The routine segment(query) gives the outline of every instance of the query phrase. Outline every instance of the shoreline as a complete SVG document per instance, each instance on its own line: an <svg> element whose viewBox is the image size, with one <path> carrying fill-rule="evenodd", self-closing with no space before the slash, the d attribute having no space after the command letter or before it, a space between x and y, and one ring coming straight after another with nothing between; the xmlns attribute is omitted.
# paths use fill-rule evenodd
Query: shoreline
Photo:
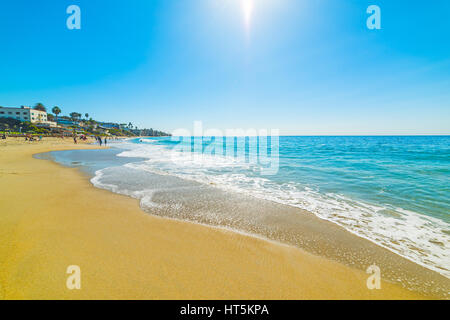
<svg viewBox="0 0 450 320"><path fill-rule="evenodd" d="M98 146L78 145L58 139L50 139L35 145L22 144L7 146L0 144L1 184L9 185L2 196L1 212L6 212L1 222L3 231L0 237L0 284L4 299L248 299L412 299L435 298L404 289L397 285L382 281L382 290L368 290L366 285L367 274L326 258L311 254L301 249L243 234L184 221L176 221L147 214L139 207L138 200L96 188L76 169L66 168L53 162L34 159L33 154L59 150L80 149L98 149ZM71 291L65 288L66 266L79 263L82 273L82 290ZM23 189L39 190L37 195L31 191Z"/></svg>

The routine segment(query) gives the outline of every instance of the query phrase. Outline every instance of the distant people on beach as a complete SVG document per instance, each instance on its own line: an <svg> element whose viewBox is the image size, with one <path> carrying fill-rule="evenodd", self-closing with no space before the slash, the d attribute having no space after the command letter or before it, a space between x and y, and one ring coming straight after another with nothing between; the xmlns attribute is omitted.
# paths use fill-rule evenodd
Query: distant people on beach
<svg viewBox="0 0 450 320"><path fill-rule="evenodd" d="M104 143L106 147L107 144L107 138L105 136Z"/></svg>
<svg viewBox="0 0 450 320"><path fill-rule="evenodd" d="M75 135L73 136L74 144L77 144L77 136Z"/></svg>
<svg viewBox="0 0 450 320"><path fill-rule="evenodd" d="M6 138L6 136L3 132L2 137L2 139L5 140Z"/></svg>
<svg viewBox="0 0 450 320"><path fill-rule="evenodd" d="M102 145L102 141L101 137L97 137L99 136L96 137L98 142L101 147Z"/></svg>

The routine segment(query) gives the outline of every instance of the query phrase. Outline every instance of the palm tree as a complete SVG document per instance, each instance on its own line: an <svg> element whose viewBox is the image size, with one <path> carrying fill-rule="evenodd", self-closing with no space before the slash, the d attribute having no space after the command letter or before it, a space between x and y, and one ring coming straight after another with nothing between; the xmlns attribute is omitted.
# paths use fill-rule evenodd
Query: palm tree
<svg viewBox="0 0 450 320"><path fill-rule="evenodd" d="M56 123L58 119L58 115L61 113L61 109L57 106L56 106L52 108L52 112L56 115Z"/></svg>
<svg viewBox="0 0 450 320"><path fill-rule="evenodd" d="M76 112L72 112L71 114L70 112L70 117L71 117L73 121L75 121L81 117L81 114Z"/></svg>
<svg viewBox="0 0 450 320"><path fill-rule="evenodd" d="M85 113L86 120L87 119L89 118L89 114L87 113Z"/></svg>
<svg viewBox="0 0 450 320"><path fill-rule="evenodd" d="M37 103L33 109L41 111L46 112L46 107L41 103Z"/></svg>

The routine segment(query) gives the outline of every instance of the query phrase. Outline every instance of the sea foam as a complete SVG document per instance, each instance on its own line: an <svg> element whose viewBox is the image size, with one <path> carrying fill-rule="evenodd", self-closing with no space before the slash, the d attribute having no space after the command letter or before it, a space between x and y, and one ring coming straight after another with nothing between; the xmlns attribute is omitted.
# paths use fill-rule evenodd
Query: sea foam
<svg viewBox="0 0 450 320"><path fill-rule="evenodd" d="M182 179L212 186L227 191L235 192L307 210L318 217L335 223L356 235L369 240L395 253L429 269L436 271L449 278L450 270L449 246L450 242L449 225L446 221L409 210L387 203L373 203L335 192L324 192L319 188L296 181L281 182L257 175L257 166L246 163L245 158L238 158L215 155L194 156L189 152L180 152L156 143L152 140L144 140L139 143L127 142L118 145L125 150L117 156L124 157L145 158L145 161L133 162L124 165L123 168L150 172L155 174L175 176ZM119 168L99 170L91 181L96 186L137 198L148 207L158 205L151 201L155 190L144 185L136 187L131 181L126 188L123 183L113 184L104 182L109 170L122 170Z"/></svg>

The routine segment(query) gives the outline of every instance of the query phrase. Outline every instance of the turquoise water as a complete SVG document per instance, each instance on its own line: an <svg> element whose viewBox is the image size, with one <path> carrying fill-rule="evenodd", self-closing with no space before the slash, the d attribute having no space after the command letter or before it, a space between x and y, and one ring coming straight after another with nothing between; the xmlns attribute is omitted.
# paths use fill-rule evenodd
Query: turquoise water
<svg viewBox="0 0 450 320"><path fill-rule="evenodd" d="M114 148L109 151L62 152L54 153L54 158L62 164L80 165L93 174L92 182L95 186L139 198L144 209L158 206L152 199L158 191L171 192L175 180L167 176L180 177L179 189L187 190L193 186L189 181L193 181L224 190L300 208L341 226L352 233L369 240L425 267L450 277L450 136L436 136L410 137L279 137L265 143L265 139L249 138L227 138L175 137L132 139L110 145ZM182 211L182 204L171 201L171 207ZM197 221L209 213L201 211L195 213ZM147 179L149 174L157 175L159 180Z"/></svg>
<svg viewBox="0 0 450 320"><path fill-rule="evenodd" d="M384 204L409 210L425 215L441 219L446 222L450 223L450 136L400 137L374 137L279 137L279 169L273 176L262 175L256 170L244 170L242 166L231 166L217 169L212 162L209 174L242 173L249 177L266 178L280 185L293 182L326 193L341 194L377 204ZM193 145L197 143L202 146L202 152L209 148L208 154L214 144L216 148L216 155L223 155L223 139L199 138L184 138L180 143L169 138L153 138L154 144L172 149L177 144L189 144L195 153ZM238 138L241 154L249 155L249 139ZM231 157L239 158L234 147ZM133 143L142 144L138 138ZM208 165L207 161L203 161L205 169ZM244 150L244 139L248 146Z"/></svg>

